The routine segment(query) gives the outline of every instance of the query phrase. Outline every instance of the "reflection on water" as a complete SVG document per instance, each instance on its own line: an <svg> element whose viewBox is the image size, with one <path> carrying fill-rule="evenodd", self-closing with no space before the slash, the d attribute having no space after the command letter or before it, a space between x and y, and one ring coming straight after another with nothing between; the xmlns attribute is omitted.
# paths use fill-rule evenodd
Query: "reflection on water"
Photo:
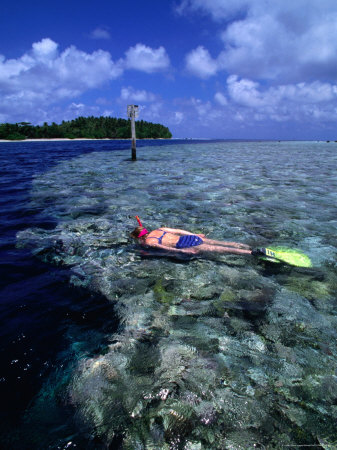
<svg viewBox="0 0 337 450"><path fill-rule="evenodd" d="M70 268L72 283L103 295L114 303L121 324L104 354L81 358L65 383L68 401L76 407L82 425L92 438L128 448L238 449L257 446L316 445L332 449L337 415L336 298L336 159L333 147L323 143L211 143L141 149L138 162L130 163L122 152L87 154L62 163L35 179L31 201L59 222L54 230L28 229L18 234L19 242L45 261ZM230 255L184 260L142 251L129 239L129 232L137 225L134 218L138 213L147 228L165 226L184 228L217 239L235 240L255 246L278 245L299 248L310 256L314 265L313 269L268 266L253 259Z"/></svg>

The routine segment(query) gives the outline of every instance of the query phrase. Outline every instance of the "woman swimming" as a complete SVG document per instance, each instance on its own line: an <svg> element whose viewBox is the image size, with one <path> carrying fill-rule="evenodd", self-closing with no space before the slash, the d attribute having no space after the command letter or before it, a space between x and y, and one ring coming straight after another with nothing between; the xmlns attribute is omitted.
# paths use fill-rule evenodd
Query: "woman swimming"
<svg viewBox="0 0 337 450"><path fill-rule="evenodd" d="M204 252L231 253L236 254L248 255L252 254L252 251L248 245L238 243L234 242L220 241L209 239L203 234L194 234L186 230L163 227L150 232L140 224L131 234L132 237L138 240L141 244L152 247L172 252L177 252L190 254L194 254Z"/></svg>
<svg viewBox="0 0 337 450"><path fill-rule="evenodd" d="M139 226L131 234L132 237L138 240L141 244L173 252L180 252L190 254L205 252L230 253L244 255L251 255L261 257L265 261L275 262L279 263L281 262L298 267L312 267L312 263L309 257L299 250L290 249L283 247L259 248L251 249L248 245L234 242L220 241L209 239L203 234L194 234L185 230L163 227L149 232L142 224L138 216L136 216Z"/></svg>

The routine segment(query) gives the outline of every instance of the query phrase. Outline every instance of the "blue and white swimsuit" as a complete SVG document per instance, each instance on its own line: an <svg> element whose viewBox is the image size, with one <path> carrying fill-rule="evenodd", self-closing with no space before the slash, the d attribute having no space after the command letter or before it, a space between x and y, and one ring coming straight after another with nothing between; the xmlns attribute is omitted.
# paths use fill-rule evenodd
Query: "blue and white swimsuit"
<svg viewBox="0 0 337 450"><path fill-rule="evenodd" d="M204 242L203 241L199 236L190 234L192 235L185 235L181 236L176 244L176 248L179 249L187 248L200 245ZM162 240L164 236L168 232L158 229L161 231L163 231L163 233L159 238L155 237L149 237L146 239L157 239L159 244L162 244Z"/></svg>
<svg viewBox="0 0 337 450"><path fill-rule="evenodd" d="M179 249L187 248L200 245L204 242L203 241L199 236L195 235L184 235L180 237L176 245L176 248Z"/></svg>

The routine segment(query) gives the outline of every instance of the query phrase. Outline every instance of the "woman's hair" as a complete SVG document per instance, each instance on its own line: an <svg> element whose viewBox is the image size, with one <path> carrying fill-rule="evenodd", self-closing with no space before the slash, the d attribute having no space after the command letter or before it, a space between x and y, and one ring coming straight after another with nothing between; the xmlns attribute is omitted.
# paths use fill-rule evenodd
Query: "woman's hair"
<svg viewBox="0 0 337 450"><path fill-rule="evenodd" d="M144 228L143 226L139 226L136 228L130 233L131 237L135 238L136 240L139 236L139 235Z"/></svg>

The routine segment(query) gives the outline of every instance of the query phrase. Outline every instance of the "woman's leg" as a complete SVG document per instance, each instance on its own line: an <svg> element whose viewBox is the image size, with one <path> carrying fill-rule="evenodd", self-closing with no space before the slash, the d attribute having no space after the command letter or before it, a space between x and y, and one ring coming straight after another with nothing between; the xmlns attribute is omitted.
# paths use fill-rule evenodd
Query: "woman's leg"
<svg viewBox="0 0 337 450"><path fill-rule="evenodd" d="M249 250L250 248L248 245L234 242L220 241L204 238L203 240L204 244L209 245L221 246L228 247L240 248Z"/></svg>
<svg viewBox="0 0 337 450"><path fill-rule="evenodd" d="M220 253L230 253L235 254L250 255L252 250L248 249L237 248L233 246L232 247L220 246L212 244L210 245L204 242L204 243L196 247L199 251L215 252Z"/></svg>

